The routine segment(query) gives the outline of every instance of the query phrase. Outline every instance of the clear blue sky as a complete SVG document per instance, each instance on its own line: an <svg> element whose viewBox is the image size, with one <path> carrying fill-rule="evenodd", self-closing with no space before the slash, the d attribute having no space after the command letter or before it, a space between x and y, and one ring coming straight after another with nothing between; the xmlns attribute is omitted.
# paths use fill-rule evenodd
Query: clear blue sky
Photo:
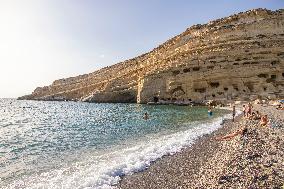
<svg viewBox="0 0 284 189"><path fill-rule="evenodd" d="M0 0L0 97L15 97L30 93L38 86L50 85L53 80L91 72L103 67L137 56L150 50L194 24L203 23L243 11L255 8L267 8L273 10L284 8L284 0L278 0L167 0Z"/></svg>

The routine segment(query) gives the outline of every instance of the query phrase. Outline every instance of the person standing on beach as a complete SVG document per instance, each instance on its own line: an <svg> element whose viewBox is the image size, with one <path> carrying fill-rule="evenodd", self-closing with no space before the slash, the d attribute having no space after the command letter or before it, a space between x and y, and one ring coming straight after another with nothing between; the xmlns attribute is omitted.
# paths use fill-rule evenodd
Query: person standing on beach
<svg viewBox="0 0 284 189"><path fill-rule="evenodd" d="M243 117L247 116L246 115L246 105L243 105Z"/></svg>
<svg viewBox="0 0 284 189"><path fill-rule="evenodd" d="M232 115L233 117L232 121L234 122L234 120L236 112L235 105L233 105Z"/></svg>
<svg viewBox="0 0 284 189"><path fill-rule="evenodd" d="M253 108L251 103L248 103L247 108L247 117L249 117L250 116L252 112L252 108Z"/></svg>

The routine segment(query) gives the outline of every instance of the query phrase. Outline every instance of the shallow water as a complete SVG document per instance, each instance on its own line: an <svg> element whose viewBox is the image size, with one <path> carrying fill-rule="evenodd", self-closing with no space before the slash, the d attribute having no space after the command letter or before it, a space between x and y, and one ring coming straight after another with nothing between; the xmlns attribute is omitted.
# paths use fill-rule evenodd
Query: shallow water
<svg viewBox="0 0 284 189"><path fill-rule="evenodd" d="M214 110L213 117L208 118L207 109L200 107L174 106L154 106L134 104L104 104L73 102L51 102L29 101L18 101L14 99L0 99L0 188L108 188L119 181L120 176L142 170L155 160L165 155L174 153L191 144L200 135L211 132L220 127L221 118L229 111L223 110ZM144 111L149 113L149 120L143 120Z"/></svg>

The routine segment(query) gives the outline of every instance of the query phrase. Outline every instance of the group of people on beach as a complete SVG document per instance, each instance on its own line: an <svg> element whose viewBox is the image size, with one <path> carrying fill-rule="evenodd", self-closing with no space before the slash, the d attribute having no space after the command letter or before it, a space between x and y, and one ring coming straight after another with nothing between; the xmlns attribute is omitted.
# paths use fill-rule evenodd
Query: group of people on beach
<svg viewBox="0 0 284 189"><path fill-rule="evenodd" d="M243 116L245 117L249 117L252 113L252 109L253 107L251 103L246 104L248 105L243 105Z"/></svg>
<svg viewBox="0 0 284 189"><path fill-rule="evenodd" d="M253 108L253 107L251 103L246 104L248 105L243 105L243 117L250 120L260 120L259 125L260 126L267 126L268 124L268 117L265 113L265 115L261 115L259 111L255 111L254 113Z"/></svg>
<svg viewBox="0 0 284 189"><path fill-rule="evenodd" d="M284 110L284 105L283 104L279 104L276 108L278 110Z"/></svg>
<svg viewBox="0 0 284 189"><path fill-rule="evenodd" d="M246 104L248 105L243 105L243 116L245 119L254 120L260 120L258 124L258 126L268 126L269 120L268 121L268 117L265 113L265 115L261 115L259 111L253 111L253 107L251 103ZM236 136L241 135L241 138L245 139L242 141L246 141L248 137L247 138L248 128L245 126L243 126L243 127L234 132L224 136L218 137L217 136L216 140L230 140L234 138ZM233 123L234 121L234 120L236 112L235 106L233 106Z"/></svg>

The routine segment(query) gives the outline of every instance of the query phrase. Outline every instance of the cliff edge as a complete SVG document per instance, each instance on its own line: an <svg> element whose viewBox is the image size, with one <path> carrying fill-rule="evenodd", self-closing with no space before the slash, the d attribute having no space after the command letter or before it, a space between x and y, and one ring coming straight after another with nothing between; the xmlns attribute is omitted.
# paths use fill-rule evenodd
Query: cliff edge
<svg viewBox="0 0 284 189"><path fill-rule="evenodd" d="M39 100L77 100L89 102L130 102L145 103L155 101L194 101L214 99L226 99L245 100L255 98L284 98L284 9L273 11L265 9L255 9L210 22L203 25L195 25L149 52L137 57L99 70L88 74L56 80L49 86L36 88L31 95L23 96L18 99Z"/></svg>

